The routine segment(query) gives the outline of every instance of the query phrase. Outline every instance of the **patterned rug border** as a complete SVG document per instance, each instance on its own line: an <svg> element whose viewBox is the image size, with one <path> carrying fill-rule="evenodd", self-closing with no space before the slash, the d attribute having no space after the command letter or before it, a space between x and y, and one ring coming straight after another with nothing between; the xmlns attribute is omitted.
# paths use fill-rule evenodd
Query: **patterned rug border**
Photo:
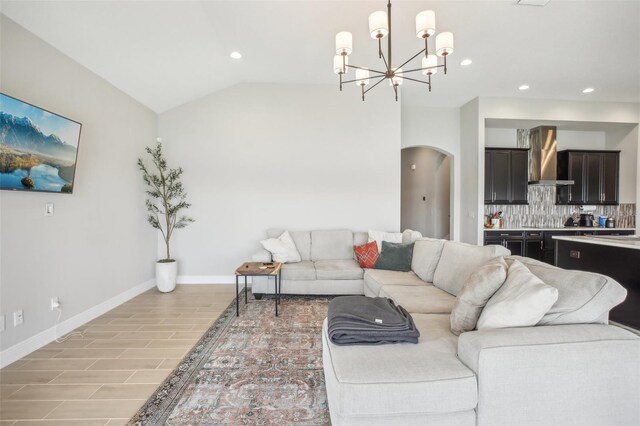
<svg viewBox="0 0 640 426"><path fill-rule="evenodd" d="M195 345L182 359L178 365L161 384L147 401L128 422L126 426L159 425L164 424L172 409L178 402L178 398L182 393L183 388L189 383L191 378L207 359L207 355L216 348L216 340L221 337L222 333L235 317L236 298L234 298L220 316Z"/></svg>
<svg viewBox="0 0 640 426"><path fill-rule="evenodd" d="M191 378L198 372L207 361L210 353L215 351L224 332L236 317L236 298L234 298L223 312L197 343L183 358L178 365L161 384L147 401L128 422L126 426L147 426L164 425L175 407L179 402L184 388L191 382ZM321 298L333 299L333 296L294 295L282 295L282 299L292 299L305 300ZM249 303L265 303L264 299L260 301L255 299L249 290ZM240 318L246 308L246 304L240 303ZM273 298L265 295L265 300L273 304Z"/></svg>

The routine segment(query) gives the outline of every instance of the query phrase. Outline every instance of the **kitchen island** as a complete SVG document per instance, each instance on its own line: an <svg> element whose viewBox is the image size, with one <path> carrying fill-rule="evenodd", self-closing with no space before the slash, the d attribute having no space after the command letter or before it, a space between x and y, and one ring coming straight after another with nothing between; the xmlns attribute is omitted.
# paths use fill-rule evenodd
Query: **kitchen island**
<svg viewBox="0 0 640 426"><path fill-rule="evenodd" d="M555 256L555 262L556 266L566 269L580 270L598 273L609 276L617 281L626 288L628 293L625 301L610 312L610 319L621 324L640 330L640 237L634 235L616 236L595 236L553 236L556 245Z"/></svg>

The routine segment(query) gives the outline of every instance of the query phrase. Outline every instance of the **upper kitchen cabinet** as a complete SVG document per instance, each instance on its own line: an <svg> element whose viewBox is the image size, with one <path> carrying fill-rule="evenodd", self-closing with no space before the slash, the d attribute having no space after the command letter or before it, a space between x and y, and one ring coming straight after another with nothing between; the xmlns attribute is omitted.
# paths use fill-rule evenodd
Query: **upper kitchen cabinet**
<svg viewBox="0 0 640 426"><path fill-rule="evenodd" d="M519 149L485 148L485 204L528 204L528 149Z"/></svg>
<svg viewBox="0 0 640 426"><path fill-rule="evenodd" d="M619 161L620 151L563 150L558 152L558 161L557 165L558 179L573 180L575 184L557 187L557 204L576 204L617 205L619 201Z"/></svg>

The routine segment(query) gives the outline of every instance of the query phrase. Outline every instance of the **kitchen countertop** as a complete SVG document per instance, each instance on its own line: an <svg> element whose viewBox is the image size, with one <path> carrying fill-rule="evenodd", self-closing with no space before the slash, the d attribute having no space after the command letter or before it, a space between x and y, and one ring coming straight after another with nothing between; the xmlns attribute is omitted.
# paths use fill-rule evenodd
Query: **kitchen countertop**
<svg viewBox="0 0 640 426"><path fill-rule="evenodd" d="M640 250L640 237L636 237L636 239L631 239L627 240L623 238L619 239L615 239L609 236L554 236L553 239L558 240L568 241L591 244L627 248Z"/></svg>
<svg viewBox="0 0 640 426"><path fill-rule="evenodd" d="M484 228L484 231L564 231L596 231L600 230L607 231L635 231L635 228L620 228L586 227L518 227L516 228Z"/></svg>

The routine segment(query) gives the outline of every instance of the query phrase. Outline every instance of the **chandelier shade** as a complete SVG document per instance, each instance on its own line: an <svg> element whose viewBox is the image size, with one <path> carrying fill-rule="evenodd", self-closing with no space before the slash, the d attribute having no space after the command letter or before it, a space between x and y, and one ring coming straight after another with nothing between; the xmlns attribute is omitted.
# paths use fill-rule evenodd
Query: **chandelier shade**
<svg viewBox="0 0 640 426"><path fill-rule="evenodd" d="M344 84L353 82L361 88L362 101L365 101L365 94L380 84L383 80L387 79L394 92L396 102L398 99L398 89L405 80L424 84L428 86L428 92L432 89L431 78L442 67L447 75L447 57L453 53L454 49L453 32L443 32L436 35L435 46L435 54L429 54L429 39L436 34L435 17L435 12L431 10L426 10L417 14L415 20L415 35L424 40L424 48L398 66L394 66L392 58L391 9L391 0L387 1L387 11L375 11L369 15L368 20L370 36L378 43L378 57L382 60L384 68L380 70L348 64L348 57L353 51L353 41L351 32L344 31L337 33L335 40L334 73L339 76L340 90L341 92ZM355 78L351 80L342 80L350 67L356 69ZM422 55L420 68L412 68L407 65L412 61ZM418 72L427 77L427 81L405 75ZM381 42L386 37L386 56ZM443 57L443 64L438 64L438 56Z"/></svg>
<svg viewBox="0 0 640 426"><path fill-rule="evenodd" d="M350 55L352 52L352 48L353 44L352 39L352 33L344 31L337 33L335 42L336 50L336 55Z"/></svg>
<svg viewBox="0 0 640 426"><path fill-rule="evenodd" d="M369 84L369 77L370 75L368 70L366 69L356 69L356 76L355 80L356 85L361 86L365 86Z"/></svg>
<svg viewBox="0 0 640 426"><path fill-rule="evenodd" d="M435 33L435 12L430 10L419 12L419 14L416 17L416 34L418 38L423 38L431 36Z"/></svg>
<svg viewBox="0 0 640 426"><path fill-rule="evenodd" d="M445 56L453 53L454 48L453 35L451 32L444 32L436 35L436 52L438 56Z"/></svg>
<svg viewBox="0 0 640 426"><path fill-rule="evenodd" d="M339 55L335 55L334 58L333 65L334 73L339 75L348 73L348 56Z"/></svg>
<svg viewBox="0 0 640 426"><path fill-rule="evenodd" d="M384 38L389 32L388 21L387 13L383 11L377 11L370 14L369 19L369 29L371 37L374 39Z"/></svg>
<svg viewBox="0 0 640 426"><path fill-rule="evenodd" d="M426 57L422 57L422 75L432 75L437 73L437 68L438 62L436 54L430 54Z"/></svg>

